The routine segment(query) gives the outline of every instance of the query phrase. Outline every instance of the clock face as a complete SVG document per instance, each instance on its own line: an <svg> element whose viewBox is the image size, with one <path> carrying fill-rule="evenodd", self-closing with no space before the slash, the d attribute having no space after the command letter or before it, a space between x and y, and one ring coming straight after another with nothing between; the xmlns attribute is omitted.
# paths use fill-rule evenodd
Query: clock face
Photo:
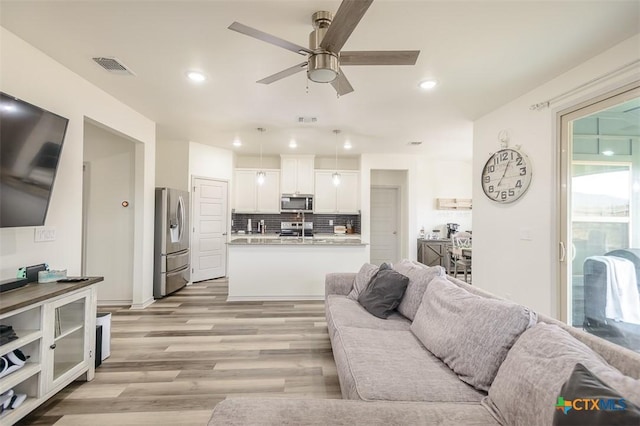
<svg viewBox="0 0 640 426"><path fill-rule="evenodd" d="M485 195L492 200L501 203L510 203L515 201L521 197L527 190L531 182L532 176L532 172L528 157L524 153L511 149L502 149L490 157L483 168L482 175L482 185Z"/></svg>

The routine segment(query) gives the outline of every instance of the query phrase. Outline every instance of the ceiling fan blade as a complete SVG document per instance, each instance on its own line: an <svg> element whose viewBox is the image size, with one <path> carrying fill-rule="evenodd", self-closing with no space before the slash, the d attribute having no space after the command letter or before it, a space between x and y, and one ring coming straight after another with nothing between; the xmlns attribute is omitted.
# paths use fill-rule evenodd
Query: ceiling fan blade
<svg viewBox="0 0 640 426"><path fill-rule="evenodd" d="M234 22L227 28L240 33L283 48L302 55L305 55L313 52L307 48L261 31L237 22Z"/></svg>
<svg viewBox="0 0 640 426"><path fill-rule="evenodd" d="M306 61L286 69L263 79L257 81L257 83L269 84L289 76L304 70L307 65Z"/></svg>
<svg viewBox="0 0 640 426"><path fill-rule="evenodd" d="M374 0L343 0L330 25L320 45L321 48L337 54L341 49L373 1Z"/></svg>
<svg viewBox="0 0 640 426"><path fill-rule="evenodd" d="M415 65L420 51L416 50L410 51L345 51L340 53L340 66L363 65Z"/></svg>
<svg viewBox="0 0 640 426"><path fill-rule="evenodd" d="M350 83L342 71L341 69L338 75L331 83L338 95L342 96L343 95L353 92L354 90Z"/></svg>

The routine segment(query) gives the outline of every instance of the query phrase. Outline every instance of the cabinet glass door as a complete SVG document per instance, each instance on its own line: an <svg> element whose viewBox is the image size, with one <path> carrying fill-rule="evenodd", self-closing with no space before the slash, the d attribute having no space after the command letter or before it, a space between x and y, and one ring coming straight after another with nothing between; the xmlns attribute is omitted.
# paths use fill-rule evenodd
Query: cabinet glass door
<svg viewBox="0 0 640 426"><path fill-rule="evenodd" d="M85 319L86 297L77 300L55 308L54 313L53 380L55 381L69 371L83 362L85 353Z"/></svg>

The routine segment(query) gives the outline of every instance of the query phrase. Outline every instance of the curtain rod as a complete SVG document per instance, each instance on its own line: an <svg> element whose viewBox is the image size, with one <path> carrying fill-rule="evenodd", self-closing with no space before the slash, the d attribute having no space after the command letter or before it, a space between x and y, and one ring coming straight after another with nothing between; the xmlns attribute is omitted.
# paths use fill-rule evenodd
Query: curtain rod
<svg viewBox="0 0 640 426"><path fill-rule="evenodd" d="M528 108L531 110L536 110L538 111L548 107L553 103L592 85L603 80L610 78L634 66L639 63L640 63L640 59L637 59L618 68L599 76L580 85L572 89L554 97L547 100L543 102L533 104Z"/></svg>

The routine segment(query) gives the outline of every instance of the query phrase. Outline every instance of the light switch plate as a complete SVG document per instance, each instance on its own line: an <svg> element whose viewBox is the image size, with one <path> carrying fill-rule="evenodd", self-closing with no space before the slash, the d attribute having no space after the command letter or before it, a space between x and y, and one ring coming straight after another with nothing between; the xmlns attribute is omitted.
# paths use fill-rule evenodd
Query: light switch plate
<svg viewBox="0 0 640 426"><path fill-rule="evenodd" d="M35 228L34 237L34 242L41 242L56 241L56 229L53 227L39 227Z"/></svg>

